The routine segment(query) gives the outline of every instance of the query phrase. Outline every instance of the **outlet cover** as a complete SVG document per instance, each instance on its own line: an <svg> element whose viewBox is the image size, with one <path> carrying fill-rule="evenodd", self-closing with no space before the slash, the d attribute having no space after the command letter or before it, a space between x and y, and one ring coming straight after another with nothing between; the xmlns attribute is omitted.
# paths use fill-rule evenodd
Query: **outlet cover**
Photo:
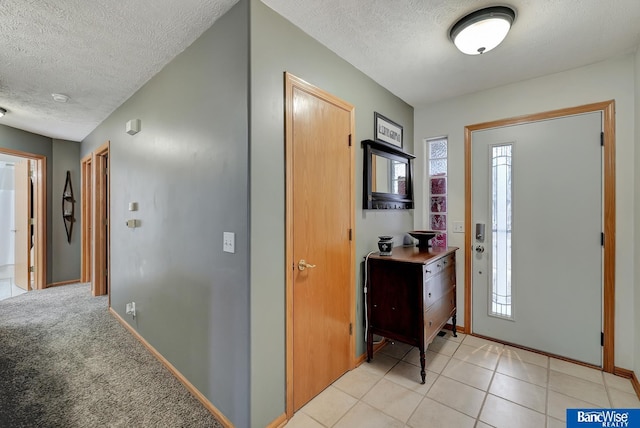
<svg viewBox="0 0 640 428"><path fill-rule="evenodd" d="M235 233L229 232L224 232L223 235L223 251L226 252L231 253L235 253Z"/></svg>
<svg viewBox="0 0 640 428"><path fill-rule="evenodd" d="M464 233L464 222L460 221L454 221L453 224L453 232L456 233Z"/></svg>

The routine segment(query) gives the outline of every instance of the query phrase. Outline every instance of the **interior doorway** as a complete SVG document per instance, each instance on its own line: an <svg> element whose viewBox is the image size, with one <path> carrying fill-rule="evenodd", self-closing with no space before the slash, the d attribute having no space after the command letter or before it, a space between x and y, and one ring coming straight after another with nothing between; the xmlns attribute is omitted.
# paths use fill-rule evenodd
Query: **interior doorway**
<svg viewBox="0 0 640 428"><path fill-rule="evenodd" d="M7 149L0 149L0 246L0 298L9 297L35 289L45 289L46 283L46 157L39 155Z"/></svg>
<svg viewBox="0 0 640 428"><path fill-rule="evenodd" d="M287 382L287 417L292 417L294 412L355 365L355 337L353 330L355 315L355 257L353 237L354 213L354 152L351 142L354 126L354 107L347 103L287 73L285 77L286 97L286 234Z"/></svg>
<svg viewBox="0 0 640 428"><path fill-rule="evenodd" d="M109 295L110 285L109 264L110 258L110 240L109 197L110 193L109 168L109 143L108 141L81 160L82 188L82 242L81 281L86 282L91 282L91 288L93 296Z"/></svg>

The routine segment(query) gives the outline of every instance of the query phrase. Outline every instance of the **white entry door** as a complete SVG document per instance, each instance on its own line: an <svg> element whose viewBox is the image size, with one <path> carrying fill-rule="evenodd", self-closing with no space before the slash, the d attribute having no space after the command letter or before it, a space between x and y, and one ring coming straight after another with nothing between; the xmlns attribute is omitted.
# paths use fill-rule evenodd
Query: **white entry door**
<svg viewBox="0 0 640 428"><path fill-rule="evenodd" d="M602 329L602 191L602 149L600 142L602 127L602 112L595 112L524 124L472 132L472 231L473 235L472 328L474 333L602 367L601 333Z"/></svg>

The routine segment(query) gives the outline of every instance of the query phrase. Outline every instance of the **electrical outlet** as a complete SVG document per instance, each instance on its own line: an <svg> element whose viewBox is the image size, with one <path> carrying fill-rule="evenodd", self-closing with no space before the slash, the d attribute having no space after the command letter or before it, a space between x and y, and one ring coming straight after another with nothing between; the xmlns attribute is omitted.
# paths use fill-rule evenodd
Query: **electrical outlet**
<svg viewBox="0 0 640 428"><path fill-rule="evenodd" d="M135 302L129 302L131 303L126 303L126 314L130 314L131 315L135 318L136 314Z"/></svg>
<svg viewBox="0 0 640 428"><path fill-rule="evenodd" d="M224 232L223 235L223 251L226 252L231 253L235 253L235 233L229 232Z"/></svg>
<svg viewBox="0 0 640 428"><path fill-rule="evenodd" d="M453 232L456 233L464 233L464 222L458 221L454 221L453 224Z"/></svg>

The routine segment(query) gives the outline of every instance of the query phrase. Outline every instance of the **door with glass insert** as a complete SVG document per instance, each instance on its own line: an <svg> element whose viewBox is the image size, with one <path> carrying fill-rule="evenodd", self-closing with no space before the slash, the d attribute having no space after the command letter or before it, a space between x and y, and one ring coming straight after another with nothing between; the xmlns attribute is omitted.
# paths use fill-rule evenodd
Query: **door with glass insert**
<svg viewBox="0 0 640 428"><path fill-rule="evenodd" d="M472 132L472 219L473 223L472 328L474 333L599 366L602 362L601 340L602 312L602 149L600 145L602 126L601 112L596 112L524 124Z"/></svg>

